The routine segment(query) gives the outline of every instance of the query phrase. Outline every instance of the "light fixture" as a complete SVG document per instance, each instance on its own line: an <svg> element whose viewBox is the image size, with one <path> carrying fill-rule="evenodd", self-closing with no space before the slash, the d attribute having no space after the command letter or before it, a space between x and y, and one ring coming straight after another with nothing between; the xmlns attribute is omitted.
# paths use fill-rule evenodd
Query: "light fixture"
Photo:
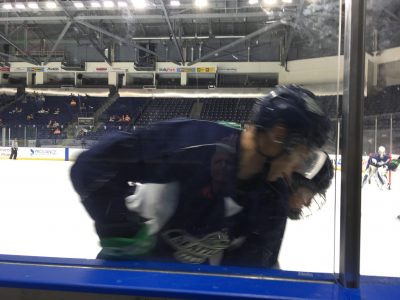
<svg viewBox="0 0 400 300"><path fill-rule="evenodd" d="M28 2L27 6L29 7L27 8L34 9L39 9L39 7L37 3L35 2Z"/></svg>
<svg viewBox="0 0 400 300"><path fill-rule="evenodd" d="M206 0L195 0L195 6L199 7L200 8L206 7L208 5L208 1Z"/></svg>
<svg viewBox="0 0 400 300"><path fill-rule="evenodd" d="M91 1L91 7L94 8L100 8L101 6L101 4L99 2L95 1Z"/></svg>
<svg viewBox="0 0 400 300"><path fill-rule="evenodd" d="M73 2L73 3L76 9L77 8L83 8L84 6L85 5L81 2Z"/></svg>
<svg viewBox="0 0 400 300"><path fill-rule="evenodd" d="M175 0L171 0L170 3L170 5L176 7L180 6L181 2L180 4L180 1Z"/></svg>
<svg viewBox="0 0 400 300"><path fill-rule="evenodd" d="M289 4L293 3L293 0L282 0L283 3L288 3Z"/></svg>
<svg viewBox="0 0 400 300"><path fill-rule="evenodd" d="M258 0L249 0L249 4L251 5L256 4L258 4Z"/></svg>
<svg viewBox="0 0 400 300"><path fill-rule="evenodd" d="M128 7L128 4L126 2L122 1L118 1L117 5L119 6L117 7L124 8Z"/></svg>
<svg viewBox="0 0 400 300"><path fill-rule="evenodd" d="M26 9L25 4L23 3L16 3L15 5L16 9Z"/></svg>
<svg viewBox="0 0 400 300"><path fill-rule="evenodd" d="M277 0L264 0L264 2L263 0L264 4L269 5L273 5L277 3Z"/></svg>
<svg viewBox="0 0 400 300"><path fill-rule="evenodd" d="M47 1L46 4L46 8L50 9L54 9L57 8L57 4L55 2L51 1Z"/></svg>
<svg viewBox="0 0 400 300"><path fill-rule="evenodd" d="M146 1L144 0L132 0L132 5L133 3L134 8L138 9L142 9L146 7L147 5Z"/></svg>
<svg viewBox="0 0 400 300"><path fill-rule="evenodd" d="M103 6L106 8L111 8L115 6L113 5L115 5L113 1L103 1Z"/></svg>
<svg viewBox="0 0 400 300"><path fill-rule="evenodd" d="M9 10L12 9L13 9L13 8L12 4L8 3L4 3L6 4L3 4L2 8L5 9Z"/></svg>

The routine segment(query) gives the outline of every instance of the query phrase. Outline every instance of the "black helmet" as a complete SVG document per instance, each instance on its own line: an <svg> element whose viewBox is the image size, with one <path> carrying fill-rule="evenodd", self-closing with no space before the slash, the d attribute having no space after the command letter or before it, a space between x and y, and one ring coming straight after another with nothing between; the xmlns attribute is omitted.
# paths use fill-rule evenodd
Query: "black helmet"
<svg viewBox="0 0 400 300"><path fill-rule="evenodd" d="M259 99L254 105L249 119L250 123L254 125L260 130L270 129L277 124L281 124L286 127L288 133L284 143L285 150L288 151L295 145L306 145L311 148L319 148L323 146L327 140L331 125L329 120L315 101L316 97L313 93L297 85L289 85L287 86L279 86L264 97Z"/></svg>

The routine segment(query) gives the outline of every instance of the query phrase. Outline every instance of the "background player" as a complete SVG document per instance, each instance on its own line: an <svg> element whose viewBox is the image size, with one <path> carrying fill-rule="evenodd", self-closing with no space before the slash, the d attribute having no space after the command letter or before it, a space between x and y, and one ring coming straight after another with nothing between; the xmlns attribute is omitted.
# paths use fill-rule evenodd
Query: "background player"
<svg viewBox="0 0 400 300"><path fill-rule="evenodd" d="M386 176L389 165L390 159L389 155L386 154L384 145L378 148L378 153L371 155L370 156L367 163L365 174L363 178L363 187L367 181L370 185L372 177L376 176L378 185L380 188L387 187L389 188L389 184L388 180Z"/></svg>

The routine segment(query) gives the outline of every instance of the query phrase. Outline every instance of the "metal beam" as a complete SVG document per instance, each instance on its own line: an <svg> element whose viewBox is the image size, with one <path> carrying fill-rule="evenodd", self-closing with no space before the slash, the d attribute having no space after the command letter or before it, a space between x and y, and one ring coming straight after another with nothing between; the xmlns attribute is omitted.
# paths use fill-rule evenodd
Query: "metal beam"
<svg viewBox="0 0 400 300"><path fill-rule="evenodd" d="M112 62L111 61L104 53L104 49L101 48L98 44L93 38L90 33L86 33L82 25L80 24L75 24L79 31L85 35L86 35L89 40L89 41L91 44L95 49L103 58L107 63L107 64L111 66ZM62 9L66 16L73 20L74 18L68 9L67 10L59 0L55 0Z"/></svg>
<svg viewBox="0 0 400 300"><path fill-rule="evenodd" d="M387 9L388 8L384 8L383 11L398 22L400 22L400 17L395 14Z"/></svg>
<svg viewBox="0 0 400 300"><path fill-rule="evenodd" d="M19 57L17 57L13 55L8 54L3 52L0 52L0 56L8 57L9 58L18 60L21 59L25 60L27 62L32 63L32 62Z"/></svg>
<svg viewBox="0 0 400 300"><path fill-rule="evenodd" d="M182 50L177 41L176 36L171 24L168 13L165 7L164 0L160 0L161 6L162 4L162 9L165 16L166 21L168 25L170 33L172 36L173 42L178 52L181 59L183 65L185 64L185 60L182 54Z"/></svg>
<svg viewBox="0 0 400 300"><path fill-rule="evenodd" d="M340 248L339 281L345 288L358 288L360 283L360 243L361 221L361 177L362 167L363 125L364 104L365 48L365 39L364 32L365 28L366 0L345 0L345 26L344 35L345 39L344 48L343 111L342 115L343 119L343 131L344 137L342 151L342 163L340 219Z"/></svg>
<svg viewBox="0 0 400 300"><path fill-rule="evenodd" d="M81 32L86 35L88 39L91 44L95 49L103 58L107 63L107 64L111 66L112 62L104 53L104 49L102 49L95 39L91 36L90 32L88 33L86 33L83 26L79 24L76 24L76 25Z"/></svg>
<svg viewBox="0 0 400 300"><path fill-rule="evenodd" d="M54 52L63 38L66 33L70 27L72 23L70 20L64 27L62 31L58 37L50 52L44 61L44 65L47 65L48 62Z"/></svg>
<svg viewBox="0 0 400 300"><path fill-rule="evenodd" d="M190 14L178 14L169 16L170 20L181 20L188 19L186 20L201 19L239 19L256 17L266 18L266 14L263 12L243 12L241 13L212 13ZM23 17L0 17L0 23L40 22L44 24L58 22L66 22L71 19L67 16L25 16ZM125 17L127 16L117 15L83 15L81 16L77 16L73 19L83 21L111 21L125 23L130 20ZM132 20L142 20L147 21L150 23L159 23L163 21L164 17L160 15L155 15L137 14L133 17L132 15Z"/></svg>
<svg viewBox="0 0 400 300"><path fill-rule="evenodd" d="M144 51L157 57L158 57L158 54L146 48L141 46L134 43L129 39L126 39L116 35L108 31L84 21L76 21L79 23L93 30L97 31L114 39L122 43L127 44Z"/></svg>
<svg viewBox="0 0 400 300"><path fill-rule="evenodd" d="M9 38L10 37L20 30L21 28L25 26L25 23L18 25L15 29L8 34Z"/></svg>
<svg viewBox="0 0 400 300"><path fill-rule="evenodd" d="M214 56L214 55L224 51L233 47L245 41L260 35L266 32L276 28L282 25L282 23L281 22L277 22L268 25L248 35L231 43L211 52L211 53L201 57L198 59L188 64L190 66L206 59Z"/></svg>
<svg viewBox="0 0 400 300"><path fill-rule="evenodd" d="M4 39L7 42L11 45L23 55L26 56L26 61L28 61L36 65L40 65L40 62L38 61L34 58L29 55L24 51L21 49L6 36L4 34L0 33L0 38Z"/></svg>
<svg viewBox="0 0 400 300"><path fill-rule="evenodd" d="M298 23L302 13L305 1L306 0L301 0L297 7L297 12L294 24L290 29L289 27L289 34L286 45L285 44L284 52L282 58L281 65L287 65L287 61L289 52L293 38L294 33L293 35L294 30L296 30L297 26Z"/></svg>

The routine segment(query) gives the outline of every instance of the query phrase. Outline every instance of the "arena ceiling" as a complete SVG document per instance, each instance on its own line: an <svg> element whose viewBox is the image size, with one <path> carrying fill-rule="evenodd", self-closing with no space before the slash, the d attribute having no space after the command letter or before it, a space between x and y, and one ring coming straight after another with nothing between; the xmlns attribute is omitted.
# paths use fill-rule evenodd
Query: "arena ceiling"
<svg viewBox="0 0 400 300"><path fill-rule="evenodd" d="M339 22L343 27L343 18L339 18L342 2L337 0L183 0L176 1L164 0L78 1L18 1L1 1L0 6L0 38L4 44L8 44L12 50L0 52L0 57L11 59L17 54L20 59L34 62L39 60L29 50L37 48L42 41L46 41L48 56L46 60L52 60L52 54L66 44L76 44L89 43L101 54L110 43L131 46L153 55L160 56L159 52L144 45L150 43L167 46L169 44L176 53L171 60L180 64L188 60L183 49L197 42L208 46L208 50L194 59L190 64L200 61L217 60L219 55L228 52L232 61L238 60L237 56L232 55L232 49L244 44L254 48L263 47L261 51L267 52L279 47L279 59L282 64L290 58L290 54L294 47L302 53L299 57L327 56L337 54L339 41ZM369 39L368 49L374 51L387 47L400 44L400 39L393 29L400 29L400 17L397 0L376 1L368 0L373 17L367 18ZM202 8L200 3L207 3Z"/></svg>

